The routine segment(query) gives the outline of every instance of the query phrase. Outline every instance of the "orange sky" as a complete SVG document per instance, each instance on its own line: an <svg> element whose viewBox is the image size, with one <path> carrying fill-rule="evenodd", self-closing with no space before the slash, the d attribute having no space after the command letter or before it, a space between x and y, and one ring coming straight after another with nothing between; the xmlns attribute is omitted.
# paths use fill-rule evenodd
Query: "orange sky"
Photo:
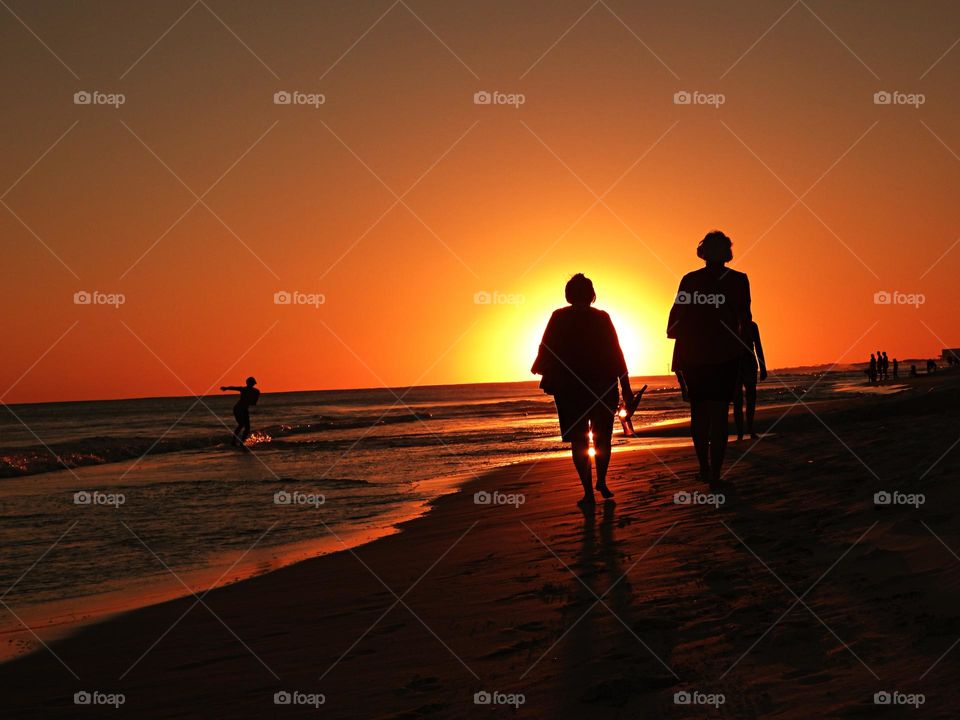
<svg viewBox="0 0 960 720"><path fill-rule="evenodd" d="M690 2L647 4L619 2L473 2L207 3L187 3L67 5L13 1L0 14L3 33L0 210L5 305L0 400L14 402L200 393L255 373L264 391L525 379L543 326L571 273L583 271L596 281L599 307L612 311L634 374L666 373L671 346L664 336L665 319L681 274L697 267L695 244L709 229L721 228L734 239L735 267L748 273L769 363L774 367L861 360L879 346L896 356L938 355L942 345L960 346L957 322L958 224L960 46L954 49L960 11L952 2ZM320 108L273 104L278 89L326 95ZM123 306L75 305L74 293L85 290L124 294ZM77 90L125 94L121 107L73 104ZM522 107L473 104L478 90L524 94ZM923 293L920 308L874 304L874 292ZM673 103L682 90L724 94L720 108ZM275 305L278 290L324 295L320 307ZM879 90L924 94L923 106L874 104ZM515 297L516 304L476 304L482 291Z"/></svg>

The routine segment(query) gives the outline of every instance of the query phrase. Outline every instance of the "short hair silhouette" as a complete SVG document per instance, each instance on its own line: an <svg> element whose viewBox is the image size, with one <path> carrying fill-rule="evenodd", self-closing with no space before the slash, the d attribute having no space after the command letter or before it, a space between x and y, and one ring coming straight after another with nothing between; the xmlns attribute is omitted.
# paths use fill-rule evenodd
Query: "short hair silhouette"
<svg viewBox="0 0 960 720"><path fill-rule="evenodd" d="M253 387L257 382L255 378L251 376L246 379L246 385L249 387Z"/></svg>
<svg viewBox="0 0 960 720"><path fill-rule="evenodd" d="M732 248L732 242L729 237L719 230L715 230L708 233L700 242L697 247L697 256L708 262L722 263L726 263L731 261L733 257Z"/></svg>
<svg viewBox="0 0 960 720"><path fill-rule="evenodd" d="M597 299L592 281L582 273L577 273L570 278L565 287L565 297L568 303L573 304L592 304Z"/></svg>

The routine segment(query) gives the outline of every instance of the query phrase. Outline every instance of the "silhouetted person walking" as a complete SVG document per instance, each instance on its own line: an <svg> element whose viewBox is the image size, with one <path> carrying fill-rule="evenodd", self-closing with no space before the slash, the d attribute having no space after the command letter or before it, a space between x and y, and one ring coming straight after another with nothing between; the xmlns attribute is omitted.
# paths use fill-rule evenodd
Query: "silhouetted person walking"
<svg viewBox="0 0 960 720"><path fill-rule="evenodd" d="M750 321L746 326L744 342L748 349L744 349L740 367L740 376L737 384L733 402L733 412L738 441L743 439L745 428L751 439L757 438L754 432L754 419L756 407L758 375L761 382L767 378L767 370L757 323ZM744 425L744 401L746 405L746 429Z"/></svg>
<svg viewBox="0 0 960 720"><path fill-rule="evenodd" d="M728 437L728 412L740 375L741 359L748 345L744 340L747 326L752 321L749 282L745 274L724 267L732 258L732 242L723 232L713 231L705 236L697 248L697 254L705 263L704 268L689 273L682 278L668 322L667 336L675 339L674 369L682 372L691 404L691 431L703 482L719 483Z"/></svg>
<svg viewBox="0 0 960 720"><path fill-rule="evenodd" d="M237 391L241 394L233 409L233 413L237 423L237 427L231 439L231 445L244 445L244 441L251 434L249 408L257 404L261 392L255 388L256 382L255 377L247 377L245 386L221 386L220 391Z"/></svg>
<svg viewBox="0 0 960 720"><path fill-rule="evenodd" d="M884 350L882 353L881 365L882 371L882 378L885 383L888 379L889 359L887 354Z"/></svg>
<svg viewBox="0 0 960 720"><path fill-rule="evenodd" d="M868 378L871 385L877 382L878 372L878 363L877 359L873 353L871 353L868 370Z"/></svg>
<svg viewBox="0 0 960 720"><path fill-rule="evenodd" d="M898 378L899 365L899 361L895 357L892 361L892 370L893 378L896 379Z"/></svg>
<svg viewBox="0 0 960 720"><path fill-rule="evenodd" d="M591 479L592 472L589 451L589 435L592 431L596 468L596 488L605 499L614 496L605 483L610 457L614 416L619 404L618 382L626 405L634 400L624 358L615 329L607 313L592 307L596 297L592 281L581 274L576 274L566 283L565 296L569 306L557 310L552 314L545 331L531 372L542 375L540 386L545 392L554 396L563 440L571 443L572 457L584 490L584 497L578 502L581 506L595 503Z"/></svg>

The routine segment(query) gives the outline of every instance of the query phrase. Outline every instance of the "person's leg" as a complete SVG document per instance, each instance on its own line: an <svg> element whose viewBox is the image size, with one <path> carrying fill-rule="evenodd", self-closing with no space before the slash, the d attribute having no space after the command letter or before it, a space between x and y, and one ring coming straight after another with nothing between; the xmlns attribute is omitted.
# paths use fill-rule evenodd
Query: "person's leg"
<svg viewBox="0 0 960 720"><path fill-rule="evenodd" d="M744 417L743 413L744 393L743 384L738 382L733 401L733 415L737 433L737 439L742 441L744 434ZM749 400L748 402L748 416L749 414Z"/></svg>
<svg viewBox="0 0 960 720"><path fill-rule="evenodd" d="M729 403L722 401L708 401L706 411L708 416L709 428L708 432L710 449L710 472L709 479L712 484L719 482L728 438L728 425Z"/></svg>
<svg viewBox="0 0 960 720"><path fill-rule="evenodd" d="M237 426L233 433L231 440L231 445L236 446L242 430L243 426L243 419L242 415L239 410L235 408L233 412Z"/></svg>
<svg viewBox="0 0 960 720"><path fill-rule="evenodd" d="M756 408L757 394L757 388L756 383L748 383L745 386L743 394L746 402L746 429L751 438L755 438L754 427L754 420ZM742 429L738 424L738 435L742 437ZM735 419L737 409L736 404L734 407Z"/></svg>
<svg viewBox="0 0 960 720"><path fill-rule="evenodd" d="M594 439L596 475L596 488L606 500L612 498L613 494L606 485L606 477L611 455L613 418L611 413L608 424L606 416L598 421L594 428Z"/></svg>
<svg viewBox="0 0 960 720"><path fill-rule="evenodd" d="M249 414L245 414L241 438L241 443L244 443L249 436L251 431Z"/></svg>
<svg viewBox="0 0 960 720"><path fill-rule="evenodd" d="M594 502L592 483L591 461L589 455L589 441L586 435L576 436L571 443L572 456L574 464L576 468L585 494L579 503L590 503Z"/></svg>
<svg viewBox="0 0 960 720"><path fill-rule="evenodd" d="M701 401L691 401L691 433L700 469L700 476L703 482L709 482L710 478L709 449L709 432L710 428L708 415L709 407L709 402Z"/></svg>

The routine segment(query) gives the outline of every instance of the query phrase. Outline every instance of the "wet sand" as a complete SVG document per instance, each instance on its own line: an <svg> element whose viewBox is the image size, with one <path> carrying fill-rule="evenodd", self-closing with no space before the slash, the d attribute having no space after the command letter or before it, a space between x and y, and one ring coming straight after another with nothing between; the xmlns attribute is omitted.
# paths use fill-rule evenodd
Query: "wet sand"
<svg viewBox="0 0 960 720"><path fill-rule="evenodd" d="M960 696L954 682L960 658L960 571L960 531L958 527L960 448L960 373L907 380L903 393L853 398L763 413L757 427L773 431L759 440L731 444L723 504L677 504L676 493L710 492L695 482L695 462L688 447L616 453L608 481L617 499L584 514L574 505L580 490L568 458L506 467L477 479L462 492L439 499L430 515L407 523L399 534L212 591L199 600L191 595L117 616L0 667L6 717L258 718L263 717L409 718L487 717L516 711L475 704L475 692L499 692L496 701L521 703L515 714L540 718L671 718L954 717ZM121 708L74 706L75 691L124 693ZM875 692L923 693L919 709L873 705ZM924 493L926 504L876 506L875 492ZM319 707L273 705L277 691L299 692L298 701L326 701ZM516 505L476 505L473 493L496 491ZM722 704L717 708L675 703L675 694L686 692Z"/></svg>

